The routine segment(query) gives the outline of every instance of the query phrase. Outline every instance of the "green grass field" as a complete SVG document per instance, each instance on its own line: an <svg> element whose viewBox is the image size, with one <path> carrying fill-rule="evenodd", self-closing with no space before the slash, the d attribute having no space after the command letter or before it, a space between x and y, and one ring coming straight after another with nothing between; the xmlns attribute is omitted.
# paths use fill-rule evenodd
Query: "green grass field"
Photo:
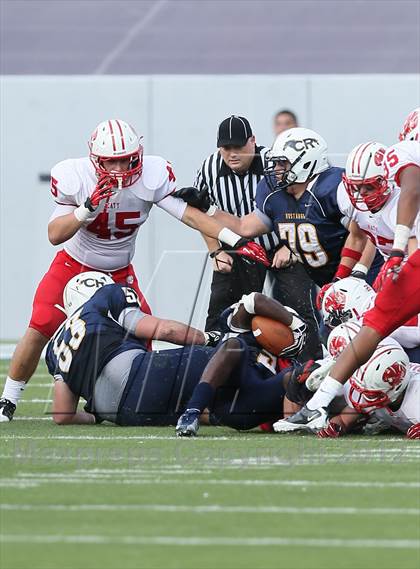
<svg viewBox="0 0 420 569"><path fill-rule="evenodd" d="M232 568L338 569L345 568L412 569L420 567L420 443L397 437L360 438L352 437L335 440L323 440L301 435L277 436L256 431L241 433L221 428L202 428L196 440L175 439L173 428L122 428L105 425L86 427L56 427L47 415L51 405L51 383L44 366L40 366L19 407L16 420L9 424L1 424L1 567L21 569ZM8 362L1 362L2 378Z"/></svg>

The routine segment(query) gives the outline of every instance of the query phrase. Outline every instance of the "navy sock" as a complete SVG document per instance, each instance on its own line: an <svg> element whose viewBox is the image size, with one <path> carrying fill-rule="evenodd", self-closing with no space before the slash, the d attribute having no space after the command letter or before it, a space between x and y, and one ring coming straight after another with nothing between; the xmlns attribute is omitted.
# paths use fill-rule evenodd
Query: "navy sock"
<svg viewBox="0 0 420 569"><path fill-rule="evenodd" d="M191 398L187 405L187 409L197 409L202 413L206 407L211 407L214 396L215 390L209 383L205 382L201 382L196 386L194 390Z"/></svg>

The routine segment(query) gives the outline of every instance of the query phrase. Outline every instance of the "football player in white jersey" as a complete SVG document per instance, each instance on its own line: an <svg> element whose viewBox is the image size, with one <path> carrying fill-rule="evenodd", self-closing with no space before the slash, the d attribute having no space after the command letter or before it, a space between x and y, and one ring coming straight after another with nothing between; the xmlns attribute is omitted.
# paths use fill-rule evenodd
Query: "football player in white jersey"
<svg viewBox="0 0 420 569"><path fill-rule="evenodd" d="M388 339L381 342L368 362L359 368L344 386L344 395L347 405L340 414L332 418L325 427L317 435L322 438L335 438L349 432L357 421L365 415L373 416L380 424L380 430L386 430L392 428L405 434L409 438L416 439L420 438L420 364L411 363L396 342Z"/></svg>
<svg viewBox="0 0 420 569"><path fill-rule="evenodd" d="M420 249L416 250L403 265L411 230L420 210L420 158L418 121L419 109L415 109L409 116L404 125L400 138L401 142L386 150L385 158L385 171L389 185L397 184L402 189L397 211L397 221L392 248L382 272L384 278L373 308L364 315L363 326L350 346L345 349L322 383L321 387L302 409L287 420L303 425L307 424L322 414L322 410L337 396L343 393L343 386L354 373L356 369L368 361L380 341L401 325L420 312Z"/></svg>
<svg viewBox="0 0 420 569"><path fill-rule="evenodd" d="M357 322L362 324L364 314L374 306L376 294L372 287L361 279L357 279L353 277L349 277L333 283L326 293L323 299L321 311L324 322L328 327L333 328L347 322ZM408 353L410 361L420 363L417 359L413 359L413 356L418 356L418 348L420 345L420 316L416 315L391 333L391 337L395 339Z"/></svg>
<svg viewBox="0 0 420 569"><path fill-rule="evenodd" d="M82 272L93 270L111 274L115 282L129 286L137 292L144 313L151 312L140 290L131 262L135 249L135 242L139 227L146 221L152 206L156 205L188 225L237 248L236 252L252 261L265 261L256 243L241 247L243 240L231 231L221 234L219 226L215 220L171 195L176 189L174 173L169 162L158 156L144 156L140 140L134 129L125 121L112 119L100 123L92 134L89 143L89 157L65 160L54 166L51 172L51 191L56 205L48 226L49 241L54 245L64 244L41 281L35 294L32 314L28 329L18 345L13 356L0 403L0 422L10 421L26 384L36 369L43 348L65 317L61 306L64 287L71 278Z"/></svg>

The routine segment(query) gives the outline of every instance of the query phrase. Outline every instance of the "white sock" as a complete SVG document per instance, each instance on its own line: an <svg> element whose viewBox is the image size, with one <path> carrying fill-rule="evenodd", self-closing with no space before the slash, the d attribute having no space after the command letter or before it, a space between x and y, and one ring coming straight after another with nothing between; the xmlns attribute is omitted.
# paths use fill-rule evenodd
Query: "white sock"
<svg viewBox="0 0 420 569"><path fill-rule="evenodd" d="M16 405L20 399L26 386L26 384L22 381L17 381L12 379L8 376L6 380L3 392L2 397L3 398L7 399Z"/></svg>
<svg viewBox="0 0 420 569"><path fill-rule="evenodd" d="M306 405L308 409L313 410L328 406L331 401L336 397L342 395L344 388L343 384L342 384L332 377L327 375L316 392Z"/></svg>

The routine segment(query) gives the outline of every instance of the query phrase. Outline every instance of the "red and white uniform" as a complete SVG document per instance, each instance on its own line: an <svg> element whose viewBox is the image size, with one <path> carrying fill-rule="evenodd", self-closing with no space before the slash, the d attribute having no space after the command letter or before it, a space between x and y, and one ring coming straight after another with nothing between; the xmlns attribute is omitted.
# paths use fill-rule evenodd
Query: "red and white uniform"
<svg viewBox="0 0 420 569"><path fill-rule="evenodd" d="M397 280L387 279L382 289L377 295L374 307L364 315L364 325L371 327L383 336L388 336L400 326L419 314L420 310L420 248L410 256L402 268ZM409 166L413 165L420 168L420 144L416 141L403 141L387 149L384 161L384 167L390 183L399 184L402 171ZM419 242L420 238L420 215L417 215L413 230Z"/></svg>
<svg viewBox="0 0 420 569"><path fill-rule="evenodd" d="M175 177L169 163L159 156L144 156L142 177L131 186L117 190L111 198L100 203L98 208L58 253L38 286L33 303L33 309L29 326L37 330L47 337L51 337L66 317L63 311L59 308L63 303L63 290L68 281L79 273L91 270L99 270L107 273L119 284L128 285L136 291L140 299L142 311L150 314L150 309L140 289L131 261L135 251L135 241L139 227L145 222L153 205L157 205L175 217L181 219L187 206L185 202L170 195L175 189ZM89 158L64 160L54 166L51 173L51 189L56 205L50 220L71 213L92 194L97 183L95 169Z"/></svg>
<svg viewBox="0 0 420 569"><path fill-rule="evenodd" d="M420 423L420 365L415 363L410 363L410 380L405 390L402 402L398 410L393 411L387 407L370 411L376 417L390 426L394 427L404 432L413 424ZM350 386L350 382L347 382L344 387L344 395L349 406L353 407L352 403L349 397ZM365 399L361 394L359 402L366 403Z"/></svg>
<svg viewBox="0 0 420 569"><path fill-rule="evenodd" d="M337 189L337 199L339 208L342 213L356 223L362 231L364 231L385 259L387 259L392 249L397 217L398 202L400 194L400 189L395 187L388 200L380 210L374 213L367 211L360 211L353 206L342 182ZM414 227L411 233L412 238L416 236L416 231Z"/></svg>
<svg viewBox="0 0 420 569"><path fill-rule="evenodd" d="M65 243L64 250L77 261L98 270L113 271L128 266L134 255L136 237L140 226L147 220L151 209L154 204L181 220L187 206L185 202L169 195L176 190L176 182L170 164L159 156L144 156L143 161L143 172L141 178L131 186L119 190L108 200L104 200L74 236ZM90 159L86 158L70 159L59 163L51 170L52 182L52 192L57 206L51 217L50 221L58 217L72 212L78 206L84 203L94 190L97 182L95 170Z"/></svg>
<svg viewBox="0 0 420 569"><path fill-rule="evenodd" d="M410 166L416 166L420 169L420 143L417 141L402 141L388 148L385 154L383 165L389 183L393 184L395 186L400 186L400 178L403 170ZM420 246L420 216L418 214L414 227L419 246Z"/></svg>

